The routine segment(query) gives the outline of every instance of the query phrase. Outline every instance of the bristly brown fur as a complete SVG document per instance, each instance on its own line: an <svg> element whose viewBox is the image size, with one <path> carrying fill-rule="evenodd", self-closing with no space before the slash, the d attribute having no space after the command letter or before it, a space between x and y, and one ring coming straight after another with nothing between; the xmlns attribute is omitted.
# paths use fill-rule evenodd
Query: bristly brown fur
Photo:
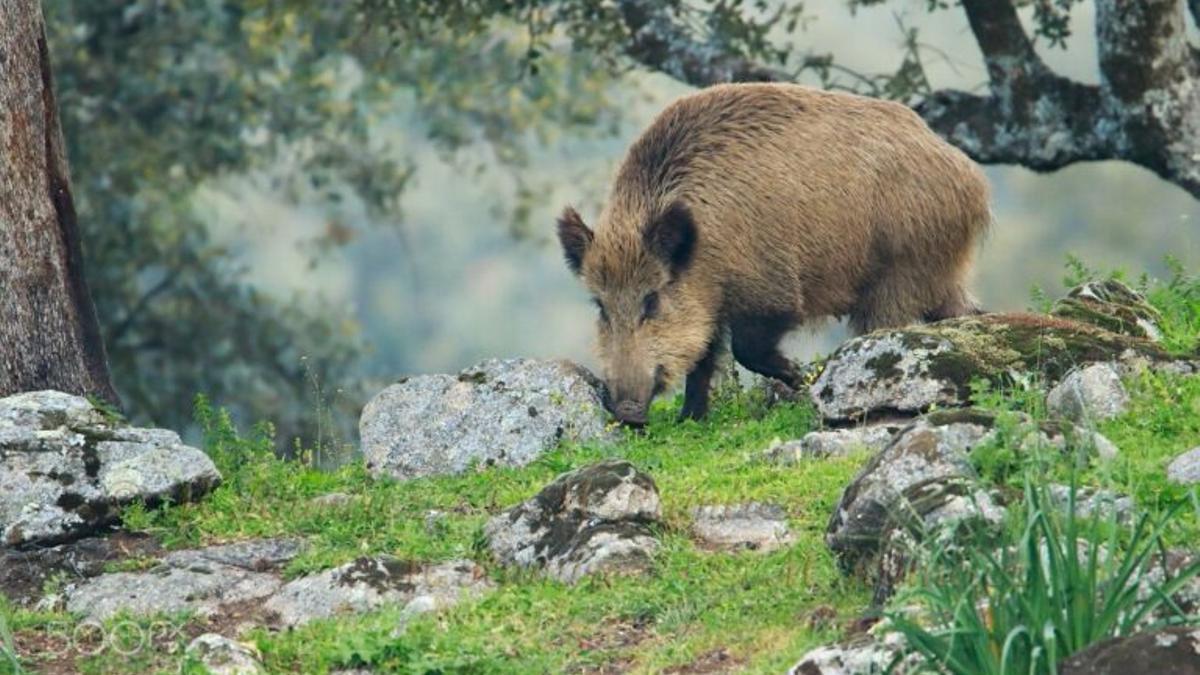
<svg viewBox="0 0 1200 675"><path fill-rule="evenodd" d="M964 284L975 245L990 223L987 182L977 165L937 136L908 107L895 103L781 83L712 86L670 104L629 149L593 234L572 210L559 221L559 236L569 263L605 308L608 319L599 329L599 351L614 395L648 404L654 378L674 381L704 366L721 327L730 328L735 357L750 369L789 381L798 370L777 352L778 339L791 328L824 316L847 316L857 332L975 311ZM696 242L677 263L678 242L655 231L666 221L672 236L691 228ZM658 292L656 317L642 317L645 295ZM703 414L704 405L690 405L689 415ZM708 383L704 372L688 380ZM689 392L688 401L707 399Z"/></svg>

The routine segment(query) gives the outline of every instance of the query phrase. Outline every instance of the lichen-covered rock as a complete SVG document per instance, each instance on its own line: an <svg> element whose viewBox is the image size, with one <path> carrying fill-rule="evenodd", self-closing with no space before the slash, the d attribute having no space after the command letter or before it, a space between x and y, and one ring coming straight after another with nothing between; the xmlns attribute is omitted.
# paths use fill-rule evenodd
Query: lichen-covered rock
<svg viewBox="0 0 1200 675"><path fill-rule="evenodd" d="M186 655L202 664L211 675L256 675L265 672L260 662L260 656L255 648L249 645L235 641L215 633L206 633L195 638L186 649Z"/></svg>
<svg viewBox="0 0 1200 675"><path fill-rule="evenodd" d="M971 381L977 378L997 380L1018 372L1036 371L1053 383L1077 365L1136 357L1151 364L1170 360L1169 356L1150 341L1108 331L1092 325L1059 318L1026 314L994 314L959 318L895 330L879 331L847 341L829 358L819 378L810 389L810 396L823 417L833 420L857 419L880 413L917 413L934 406L961 406L969 401Z"/></svg>
<svg viewBox="0 0 1200 675"><path fill-rule="evenodd" d="M485 535L493 555L503 564L542 568L551 576L571 584L586 575L601 571L621 573L641 571L649 565L658 546L651 527L661 518L661 503L654 481L625 460L607 460L559 476L534 497L492 518L485 526Z"/></svg>
<svg viewBox="0 0 1200 675"><path fill-rule="evenodd" d="M879 557L883 544L893 529L902 529L919 534L947 530L964 520L979 519L995 523L1002 514L989 497L975 486L976 473L969 459L969 450L992 439L995 417L988 413L968 409L930 413L909 425L885 449L875 456L845 490L827 528L826 541L845 571L873 581L879 574Z"/></svg>
<svg viewBox="0 0 1200 675"><path fill-rule="evenodd" d="M1200 627L1164 627L1159 630L1105 640L1092 645L1071 656L1059 664L1058 672L1064 675L1127 675L1135 673L1166 673L1182 675L1200 674Z"/></svg>
<svg viewBox="0 0 1200 675"><path fill-rule="evenodd" d="M1047 393L1047 407L1050 412L1078 424L1089 425L1118 416L1126 409L1129 403L1129 396L1123 385L1117 368L1107 363L1096 363L1071 371Z"/></svg>
<svg viewBox="0 0 1200 675"><path fill-rule="evenodd" d="M431 565L382 556L361 558L340 567L292 580L266 601L265 608L276 615L283 626L298 626L313 620L351 613L362 613L387 605L402 606L406 613L419 613L449 607L464 598L477 597L492 586L482 569L469 560L457 560Z"/></svg>
<svg viewBox="0 0 1200 675"><path fill-rule="evenodd" d="M162 557L162 562L167 565L179 568L192 568L214 564L231 566L253 571L265 571L278 569L301 553L304 548L304 542L298 539L285 538L251 540L212 546L205 548L174 551Z"/></svg>
<svg viewBox="0 0 1200 675"><path fill-rule="evenodd" d="M221 477L210 459L201 451L183 444L178 435L168 430L131 428L121 424L83 398L53 391L21 393L0 400L0 545L55 543L80 536L114 521L121 506L134 502L152 503L168 498L175 502L194 500L218 485Z"/></svg>
<svg viewBox="0 0 1200 675"><path fill-rule="evenodd" d="M857 452L868 451L875 452L887 446L904 425L886 423L860 426L849 428L822 430L810 432L798 440L774 443L764 451L764 456L767 461L778 464L789 465L810 459L847 456Z"/></svg>
<svg viewBox="0 0 1200 675"><path fill-rule="evenodd" d="M818 647L808 652L788 671L788 675L882 675L887 672L899 675L915 671L915 666L919 664L919 657L905 657L906 642L899 632L889 632L880 637L869 634L861 635L846 642Z"/></svg>
<svg viewBox="0 0 1200 675"><path fill-rule="evenodd" d="M135 616L147 616L190 612L202 617L215 616L224 605L240 602L262 600L279 589L282 583L275 574L255 571L232 565L191 561L186 567L163 564L144 572L121 572L106 574L69 586L64 591L67 610L95 620L103 620L123 612Z"/></svg>
<svg viewBox="0 0 1200 675"><path fill-rule="evenodd" d="M426 476L461 473L474 465L523 466L565 440L588 440L603 437L607 419L597 381L582 368L565 361L511 360L488 360L455 376L441 374L410 377L385 389L366 405L360 421L362 451L371 473L405 479Z"/></svg>
<svg viewBox="0 0 1200 675"><path fill-rule="evenodd" d="M53 546L18 548L0 548L0 594L12 602L22 606L44 605L55 608L61 598L47 598L42 594L51 578L64 583L73 583L102 574L108 565L129 558L144 558L155 557L162 552L157 540L145 535L119 532L109 536L88 537Z"/></svg>
<svg viewBox="0 0 1200 675"><path fill-rule="evenodd" d="M794 539L788 526L786 514L780 506L772 504L749 503L748 504L702 506L693 510L692 533L701 543L712 548L728 550L746 549L766 552L791 543Z"/></svg>
<svg viewBox="0 0 1200 675"><path fill-rule="evenodd" d="M1146 298L1121 282L1113 280L1087 282L1071 289L1066 296L1055 303L1051 310L1053 316L1089 323L1113 332L1158 341L1161 337L1159 326L1161 317L1158 311L1147 302Z"/></svg>
<svg viewBox="0 0 1200 675"><path fill-rule="evenodd" d="M1174 458L1167 467L1167 478L1172 482L1187 485L1200 483L1200 447L1196 447Z"/></svg>

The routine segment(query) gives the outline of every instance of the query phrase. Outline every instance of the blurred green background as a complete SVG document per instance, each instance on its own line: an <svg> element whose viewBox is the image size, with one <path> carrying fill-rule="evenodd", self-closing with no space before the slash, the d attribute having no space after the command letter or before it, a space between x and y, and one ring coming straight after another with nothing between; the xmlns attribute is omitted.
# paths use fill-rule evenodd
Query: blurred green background
<svg viewBox="0 0 1200 675"><path fill-rule="evenodd" d="M352 441L359 406L374 390L402 374L453 371L492 356L568 357L589 364L593 313L551 239L554 216L569 202L594 221L622 151L665 103L689 89L674 80L624 65L603 50L603 21L584 35L552 30L536 35L515 19L476 23L470 3L332 3L254 0L45 0L45 10L92 285L118 386L133 417L176 427L189 424L191 397L203 391L244 421L273 420L285 445L294 436ZM1078 164L1048 176L1013 167L990 166L996 224L978 256L975 289L987 309L1025 309L1034 286L1060 291L1065 255L1074 253L1093 267L1162 275L1167 254L1196 269L1200 204L1182 190L1129 163ZM852 6L843 0L810 0L795 33L772 28L774 41L835 54L842 65L864 72L891 72L915 43L932 86L978 90L986 80L979 51L959 9L929 12L926 0ZM1038 45L1051 67L1082 82L1097 82L1091 3L1073 8L1066 48ZM790 343L798 356L830 351L844 332L831 322L805 332ZM420 24L421 34L397 32L392 14L419 5L432 13L464 11L452 21Z"/></svg>

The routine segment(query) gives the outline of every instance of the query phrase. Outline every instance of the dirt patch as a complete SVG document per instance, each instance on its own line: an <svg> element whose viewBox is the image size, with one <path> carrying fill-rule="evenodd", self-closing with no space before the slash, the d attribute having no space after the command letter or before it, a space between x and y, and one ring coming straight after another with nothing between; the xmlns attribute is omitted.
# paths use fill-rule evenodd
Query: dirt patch
<svg viewBox="0 0 1200 675"><path fill-rule="evenodd" d="M706 652L690 663L665 669L664 673L670 675L689 675L705 673L729 673L737 671L744 664L744 660L735 657L725 648L721 647Z"/></svg>
<svg viewBox="0 0 1200 675"><path fill-rule="evenodd" d="M93 537L51 547L0 551L0 592L18 605L28 606L41 598L49 581L68 583L102 574L107 565L132 558L157 557L163 550L158 541L148 536L119 531L105 537Z"/></svg>
<svg viewBox="0 0 1200 675"><path fill-rule="evenodd" d="M630 672L634 668L635 660L629 652L653 636L653 628L649 621L640 620L630 621L617 621L605 621L595 632L577 640L575 647L582 654L590 654L603 657L599 659L591 659L587 662L582 661L570 664L564 669L566 673L593 675L613 675Z"/></svg>

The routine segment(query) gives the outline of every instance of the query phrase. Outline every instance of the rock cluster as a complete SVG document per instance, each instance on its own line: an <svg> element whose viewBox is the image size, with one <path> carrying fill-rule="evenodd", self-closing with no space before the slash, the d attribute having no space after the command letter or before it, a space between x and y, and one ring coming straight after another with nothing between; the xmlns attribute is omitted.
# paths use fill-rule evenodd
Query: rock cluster
<svg viewBox="0 0 1200 675"><path fill-rule="evenodd" d="M137 501L152 504L168 499L176 503L197 499L219 484L221 477L211 460L201 451L183 444L179 436L169 430L129 427L82 398L53 390L18 394L0 399L0 545L22 545L54 543L78 537L114 522L120 507Z"/></svg>

